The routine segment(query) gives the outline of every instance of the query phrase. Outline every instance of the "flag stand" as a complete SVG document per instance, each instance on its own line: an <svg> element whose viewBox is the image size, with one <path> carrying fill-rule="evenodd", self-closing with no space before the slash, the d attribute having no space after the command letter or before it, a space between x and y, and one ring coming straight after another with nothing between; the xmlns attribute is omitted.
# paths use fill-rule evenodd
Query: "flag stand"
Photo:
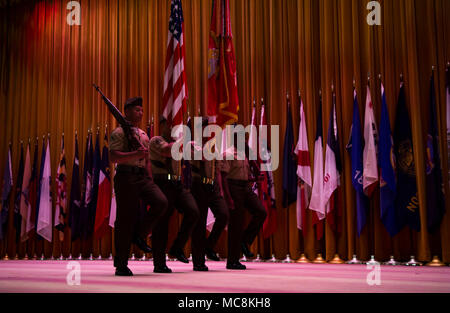
<svg viewBox="0 0 450 313"><path fill-rule="evenodd" d="M370 211L370 221L369 226L370 224L369 231L370 251L370 261L366 262L365 263L369 265L374 265L371 263L375 262L375 224L374 211L372 208ZM373 201L372 204L373 206Z"/></svg>
<svg viewBox="0 0 450 313"><path fill-rule="evenodd" d="M422 263L418 261L415 260L415 256L413 255L411 255L411 257L410 261L407 262L403 265L410 266L422 266ZM412 252L414 253L416 251L415 248L415 242L413 236L413 232L411 228L410 229L410 238L412 245Z"/></svg>
<svg viewBox="0 0 450 313"><path fill-rule="evenodd" d="M335 236L335 252L334 256L332 260L327 263L331 264L343 264L346 262L340 258L338 251L338 236L337 225L336 227L336 233L334 234ZM336 211L336 208L335 209Z"/></svg>
<svg viewBox="0 0 450 313"><path fill-rule="evenodd" d="M361 261L357 259L357 255L355 253L355 247L353 251L353 254L354 252L352 259L346 262L346 264L362 264L362 262ZM352 241L354 241L354 245L356 246L356 238Z"/></svg>
<svg viewBox="0 0 450 313"><path fill-rule="evenodd" d="M287 255L285 259L281 261L283 262L281 263L292 263L292 260L290 259L289 248L289 204L286 213L286 219L287 241L286 239L287 245Z"/></svg>
<svg viewBox="0 0 450 313"><path fill-rule="evenodd" d="M322 237L319 241L319 251L314 261L312 262L315 264L322 264L326 263L326 259L325 261L322 256L322 251L325 251L325 249L323 249L325 241L325 235L323 232ZM319 223L323 223L325 221L323 220L321 221L317 222ZM316 224L316 233L317 231L317 225L319 224ZM323 231L324 233L324 230Z"/></svg>
<svg viewBox="0 0 450 313"><path fill-rule="evenodd" d="M394 252L393 243L393 239L391 236L390 240L391 238L391 247L392 247L391 251L392 255L390 256L390 260L386 262L383 263L383 265L396 266L401 265L401 263L396 261L394 258Z"/></svg>
<svg viewBox="0 0 450 313"><path fill-rule="evenodd" d="M433 258L433 260L425 264L426 266L437 267L441 267L446 265L441 261L437 255L436 254Z"/></svg>
<svg viewBox="0 0 450 313"><path fill-rule="evenodd" d="M345 263L344 260L341 259L338 252L338 240L337 229L336 227L335 239L335 252L334 256L332 260L327 263L332 264L343 264Z"/></svg>

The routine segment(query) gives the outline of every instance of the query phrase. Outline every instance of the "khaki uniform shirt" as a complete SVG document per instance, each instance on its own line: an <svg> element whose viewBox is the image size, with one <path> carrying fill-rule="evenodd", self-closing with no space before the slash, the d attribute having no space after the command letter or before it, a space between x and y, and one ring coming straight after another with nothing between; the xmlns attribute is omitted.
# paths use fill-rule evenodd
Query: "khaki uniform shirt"
<svg viewBox="0 0 450 313"><path fill-rule="evenodd" d="M226 160L226 156L229 152L225 154L222 161L217 161L217 165L220 171L227 173L227 179L231 179L238 180L248 181L251 176L250 171L250 167L248 159L242 160L237 160L237 151L233 151L234 159L232 160Z"/></svg>
<svg viewBox="0 0 450 313"><path fill-rule="evenodd" d="M203 178L203 177L216 179L217 175L217 165L216 167L217 161L215 160L211 160L211 161L203 159L204 160L195 160L194 158L196 150L197 151L201 151L202 147L197 144L193 141L192 140L189 144L189 145L191 149L191 162L190 160L191 165L197 169L197 170L192 169L192 177ZM202 172L202 166L204 166L204 172ZM214 174L213 176L213 172L214 170Z"/></svg>
<svg viewBox="0 0 450 313"><path fill-rule="evenodd" d="M166 149L169 144L162 136L154 136L150 141L150 146L149 150L150 154L150 160L156 161L162 164L164 164L165 168L160 168L162 167L156 166L152 161L152 174L167 174L170 172L174 175L181 175L181 161L176 161L172 159L170 163L172 167L172 170L167 167L167 157L162 154L162 150Z"/></svg>
<svg viewBox="0 0 450 313"><path fill-rule="evenodd" d="M110 134L109 150L114 151L129 152L128 143L123 130L122 127L118 127ZM131 128L135 133L140 142L145 148L149 149L149 139L146 133L142 130L138 128L133 127ZM143 159L139 160L130 161L122 163L121 164L140 167L145 168L146 166L146 161L144 157Z"/></svg>

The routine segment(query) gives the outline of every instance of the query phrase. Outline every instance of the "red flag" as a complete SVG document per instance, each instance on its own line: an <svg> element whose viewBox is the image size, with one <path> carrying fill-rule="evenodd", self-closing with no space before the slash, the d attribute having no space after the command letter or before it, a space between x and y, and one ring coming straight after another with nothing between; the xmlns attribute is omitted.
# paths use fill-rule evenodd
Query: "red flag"
<svg viewBox="0 0 450 313"><path fill-rule="evenodd" d="M111 205L111 188L110 173L108 151L108 138L105 133L104 142L104 147L103 147L101 164L99 184L98 198L96 212L94 231L95 238L101 238L105 233L108 229L109 219L109 213Z"/></svg>
<svg viewBox="0 0 450 313"><path fill-rule="evenodd" d="M229 0L219 0L219 6L215 7L215 1L213 0L209 43L208 60L208 87L207 114L212 121L223 127L228 124L232 124L237 121L239 106L236 70L236 64L234 48L232 38ZM217 17L221 17L218 24Z"/></svg>
<svg viewBox="0 0 450 313"><path fill-rule="evenodd" d="M183 15L181 0L172 0L171 7L171 11L169 23L168 38L166 54L165 72L164 81L163 112L164 116L171 125L177 125L182 124L184 112L186 111L187 88L186 84L185 63L184 30Z"/></svg>

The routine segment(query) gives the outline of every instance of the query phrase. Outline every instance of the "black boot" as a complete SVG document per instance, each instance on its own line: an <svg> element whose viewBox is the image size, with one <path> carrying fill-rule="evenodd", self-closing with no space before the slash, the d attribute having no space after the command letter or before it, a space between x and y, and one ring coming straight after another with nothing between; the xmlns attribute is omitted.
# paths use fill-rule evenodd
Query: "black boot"
<svg viewBox="0 0 450 313"><path fill-rule="evenodd" d="M246 258L253 258L254 256L254 255L250 250L248 246L245 242L242 242L241 245L243 254L244 254Z"/></svg>
<svg viewBox="0 0 450 313"><path fill-rule="evenodd" d="M117 267L115 272L115 276L133 276L133 274L131 270L126 266L122 267Z"/></svg>
<svg viewBox="0 0 450 313"><path fill-rule="evenodd" d="M220 258L219 258L214 250L210 248L207 248L206 251L206 255L209 260L216 261L220 261Z"/></svg>

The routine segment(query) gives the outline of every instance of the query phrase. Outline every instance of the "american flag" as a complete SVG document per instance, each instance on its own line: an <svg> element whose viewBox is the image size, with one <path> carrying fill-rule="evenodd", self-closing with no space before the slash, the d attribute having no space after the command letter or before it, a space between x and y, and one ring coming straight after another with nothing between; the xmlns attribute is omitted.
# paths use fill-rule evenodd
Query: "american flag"
<svg viewBox="0 0 450 313"><path fill-rule="evenodd" d="M183 114L186 110L187 89L186 82L185 68L184 64L185 56L183 16L181 0L172 0L168 34L168 39L166 55L164 85L163 108L164 108L163 115L171 125L180 125L183 121Z"/></svg>

